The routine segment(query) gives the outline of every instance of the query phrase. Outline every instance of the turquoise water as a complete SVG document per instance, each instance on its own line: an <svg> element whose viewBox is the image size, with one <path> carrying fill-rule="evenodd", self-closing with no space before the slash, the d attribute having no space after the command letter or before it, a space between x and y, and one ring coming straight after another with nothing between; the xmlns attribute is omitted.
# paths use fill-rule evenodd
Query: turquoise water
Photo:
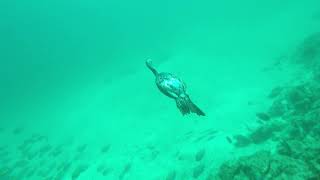
<svg viewBox="0 0 320 180"><path fill-rule="evenodd" d="M240 1L177 1L116 1L86 0L72 1L53 0L13 1L5 0L0 2L0 60L0 119L0 179L58 180L63 179L96 180L105 179L154 180L223 179L320 179L320 166L318 153L320 149L320 111L320 84L320 2L316 0L254 1L250 0ZM164 95L157 89L154 76L145 65L146 59L151 59L158 72L170 72L181 78L186 84L188 93L193 102L205 112L207 116L182 115L173 100Z"/></svg>

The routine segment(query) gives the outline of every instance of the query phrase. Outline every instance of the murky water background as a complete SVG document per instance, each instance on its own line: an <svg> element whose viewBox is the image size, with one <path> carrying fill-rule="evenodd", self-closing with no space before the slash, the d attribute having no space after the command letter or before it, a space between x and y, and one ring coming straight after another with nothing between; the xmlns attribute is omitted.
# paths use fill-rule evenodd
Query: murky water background
<svg viewBox="0 0 320 180"><path fill-rule="evenodd" d="M13 1L5 0L0 2L1 41L0 46L0 119L0 179L98 179L167 179L258 179L262 177L272 179L319 179L320 167L317 155L319 148L319 107L320 13L320 3L314 0L302 1L204 1L87 1L83 0L77 1ZM175 73L185 81L191 98L208 115L202 118L195 115L182 116L173 101L160 93L156 87L152 73L145 67L145 61L150 57L159 71Z"/></svg>

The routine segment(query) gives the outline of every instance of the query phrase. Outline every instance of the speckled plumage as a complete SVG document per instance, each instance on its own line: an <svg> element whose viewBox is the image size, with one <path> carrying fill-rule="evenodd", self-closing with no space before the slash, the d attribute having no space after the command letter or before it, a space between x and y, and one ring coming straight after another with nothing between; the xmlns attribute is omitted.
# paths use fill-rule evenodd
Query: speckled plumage
<svg viewBox="0 0 320 180"><path fill-rule="evenodd" d="M164 73L166 72L158 73L157 71L152 65L152 64L151 60L147 60L146 63L147 67L151 70L156 77L156 84L160 91L167 96L173 99L175 99L177 107L178 107L180 111L183 115L188 114L192 112L197 114L201 116L205 115L191 100L186 92L186 86L184 82L181 79L174 75L170 73Z"/></svg>

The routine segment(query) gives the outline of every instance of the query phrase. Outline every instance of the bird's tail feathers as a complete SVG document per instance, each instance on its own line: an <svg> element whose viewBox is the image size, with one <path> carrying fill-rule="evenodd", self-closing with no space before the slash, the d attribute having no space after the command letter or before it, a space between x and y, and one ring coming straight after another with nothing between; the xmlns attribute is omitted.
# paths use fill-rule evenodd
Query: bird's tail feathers
<svg viewBox="0 0 320 180"><path fill-rule="evenodd" d="M176 103L178 108L183 115L189 114L191 113L195 113L200 116L205 116L205 114L199 107L194 104L188 96L187 96L183 98L180 97L176 99Z"/></svg>

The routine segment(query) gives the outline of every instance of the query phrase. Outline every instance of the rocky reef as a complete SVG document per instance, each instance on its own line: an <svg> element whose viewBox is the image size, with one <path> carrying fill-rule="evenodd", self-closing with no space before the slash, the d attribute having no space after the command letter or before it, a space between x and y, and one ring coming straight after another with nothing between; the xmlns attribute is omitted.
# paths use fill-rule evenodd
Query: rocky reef
<svg viewBox="0 0 320 180"><path fill-rule="evenodd" d="M232 162L227 162L223 164L220 168L219 172L216 179L227 180L233 180L237 179L242 180L246 179L250 180L265 179L307 179L308 177L312 177L312 172L308 169L306 164L304 161L295 159L287 156L282 156L277 154L273 154L268 151L259 151L252 155L248 156L242 157L236 161Z"/></svg>
<svg viewBox="0 0 320 180"><path fill-rule="evenodd" d="M294 54L294 63L302 64L306 71L306 73L311 72L313 76L305 81L296 85L281 87L275 87L268 97L273 101L265 113L257 112L257 118L262 122L260 126L252 130L247 135L234 135L235 142L234 145L239 148L246 147L255 144L260 144L272 140L276 145L276 149L272 149L261 150L251 155L245 156L223 163L218 171L216 175L210 175L208 179L232 180L239 179L257 180L280 179L316 180L320 178L320 80L319 76L320 58L320 33L315 33L304 40L299 46Z"/></svg>

